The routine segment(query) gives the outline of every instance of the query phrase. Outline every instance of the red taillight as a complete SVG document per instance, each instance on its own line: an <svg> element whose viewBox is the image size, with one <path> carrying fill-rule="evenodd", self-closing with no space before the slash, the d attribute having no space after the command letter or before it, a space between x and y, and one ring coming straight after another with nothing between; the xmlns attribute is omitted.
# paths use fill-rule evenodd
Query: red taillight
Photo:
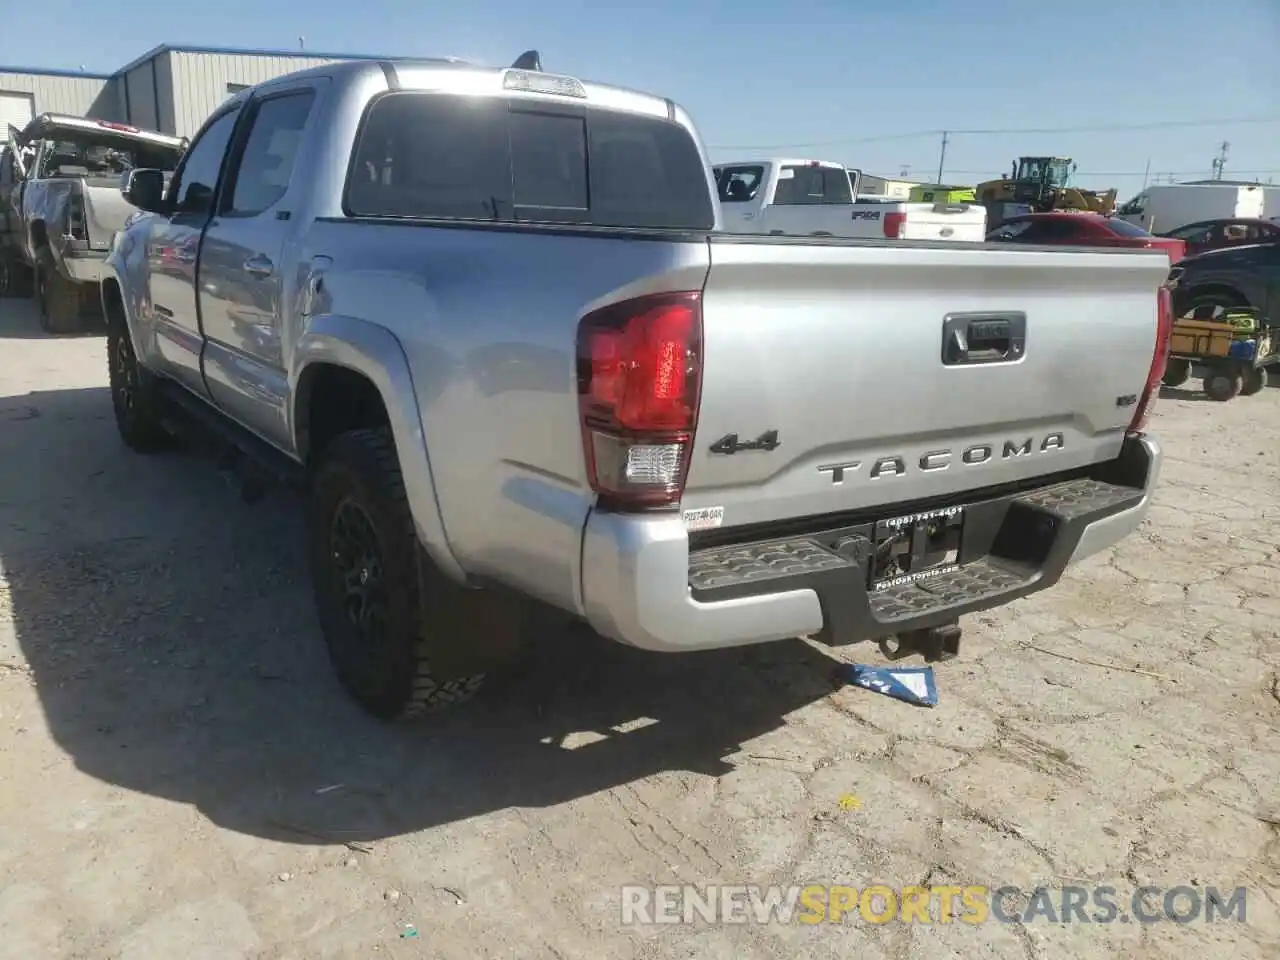
<svg viewBox="0 0 1280 960"><path fill-rule="evenodd" d="M134 133L139 133L141 129L130 125L116 122L99 120L97 122L100 127L120 131Z"/></svg>
<svg viewBox="0 0 1280 960"><path fill-rule="evenodd" d="M1128 431L1132 434L1143 433L1148 420L1160 385L1165 373L1170 352L1174 318L1171 289L1166 285L1162 285L1158 292L1158 323L1153 355L1145 388L1141 395Z"/></svg>
<svg viewBox="0 0 1280 960"><path fill-rule="evenodd" d="M895 239L899 238L906 223L907 214L903 212L891 212L885 214L883 218L883 234L885 239Z"/></svg>
<svg viewBox="0 0 1280 960"><path fill-rule="evenodd" d="M699 292L682 292L646 296L608 306L584 317L579 326L577 346L577 376L584 452L589 482L603 504L619 510L674 505L680 501L687 474L697 416L701 373L702 323Z"/></svg>

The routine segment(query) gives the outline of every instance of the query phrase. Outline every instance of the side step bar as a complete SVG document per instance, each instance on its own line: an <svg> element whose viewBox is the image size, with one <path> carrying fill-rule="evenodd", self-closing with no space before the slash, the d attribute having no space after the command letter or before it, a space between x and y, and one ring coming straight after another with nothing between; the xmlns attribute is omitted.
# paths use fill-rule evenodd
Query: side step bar
<svg viewBox="0 0 1280 960"><path fill-rule="evenodd" d="M191 439L212 441L220 457L220 469L236 474L240 483L240 494L250 503L261 498L268 486L274 483L298 489L306 485L307 477L305 467L254 434L225 417L206 403L176 384L160 379L157 386L166 409L162 421L171 432Z"/></svg>

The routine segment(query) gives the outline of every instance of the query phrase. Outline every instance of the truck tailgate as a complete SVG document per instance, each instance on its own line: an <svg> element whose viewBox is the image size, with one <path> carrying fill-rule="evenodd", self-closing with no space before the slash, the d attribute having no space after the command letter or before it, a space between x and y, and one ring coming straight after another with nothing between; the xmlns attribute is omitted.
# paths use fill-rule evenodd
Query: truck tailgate
<svg viewBox="0 0 1280 960"><path fill-rule="evenodd" d="M945 496L1076 468L1116 457L1149 373L1158 323L1158 290L1169 272L1164 253L1021 248L1017 250L955 244L925 245L714 237L703 301L704 373L696 438L683 504L685 509L707 508L726 528ZM959 362L956 328L968 335L969 363ZM1022 321L1021 348L1009 345Z"/></svg>
<svg viewBox="0 0 1280 960"><path fill-rule="evenodd" d="M907 209L907 215L901 238L909 240L936 240L963 241L979 243L985 241L987 218L985 208L978 203L939 204L911 203Z"/></svg>
<svg viewBox="0 0 1280 960"><path fill-rule="evenodd" d="M92 178L84 181L83 191L85 210L85 217L91 249L108 249L114 234L123 229L128 218L139 211L124 199L118 181L104 178Z"/></svg>

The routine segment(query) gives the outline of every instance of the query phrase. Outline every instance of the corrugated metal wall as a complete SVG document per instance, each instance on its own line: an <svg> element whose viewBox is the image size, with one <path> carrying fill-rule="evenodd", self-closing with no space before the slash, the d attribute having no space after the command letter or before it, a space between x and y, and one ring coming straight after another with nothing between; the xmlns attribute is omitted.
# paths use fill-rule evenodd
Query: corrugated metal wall
<svg viewBox="0 0 1280 960"><path fill-rule="evenodd" d="M167 133L173 133L175 129L171 53L163 52L158 55L144 61L118 77L121 88L121 96L128 122L141 127Z"/></svg>
<svg viewBox="0 0 1280 960"><path fill-rule="evenodd" d="M160 121L155 86L153 82L153 61L147 60L117 78L122 90L121 96L127 111L126 121L134 125L148 129L158 129Z"/></svg>
<svg viewBox="0 0 1280 960"><path fill-rule="evenodd" d="M171 93L174 110L175 129L165 131L191 137L213 110L228 97L227 84L253 85L285 74L332 62L328 59L299 56L276 56L171 52L167 55L171 66Z"/></svg>
<svg viewBox="0 0 1280 960"><path fill-rule="evenodd" d="M50 112L93 117L98 119L121 120L123 116L116 87L112 80L98 78L0 72L0 92L25 93L33 95L35 114Z"/></svg>

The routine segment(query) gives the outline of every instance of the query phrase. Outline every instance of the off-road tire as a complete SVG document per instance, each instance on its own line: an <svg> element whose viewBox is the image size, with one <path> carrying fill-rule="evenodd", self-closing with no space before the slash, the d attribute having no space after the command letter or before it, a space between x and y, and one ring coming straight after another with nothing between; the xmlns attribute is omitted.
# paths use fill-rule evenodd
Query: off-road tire
<svg viewBox="0 0 1280 960"><path fill-rule="evenodd" d="M57 335L83 332L86 328L83 313L82 291L79 284L63 276L50 261L43 260L35 269L33 294L39 314L41 329L48 333Z"/></svg>
<svg viewBox="0 0 1280 960"><path fill-rule="evenodd" d="M434 566L418 540L393 440L387 428L351 430L334 438L320 454L313 474L307 513L308 548L314 597L322 631L335 671L343 687L369 713L382 720L405 720L467 701L479 691L488 668L501 659L502 650L485 650L492 625L485 622L491 612L511 609L483 593L455 585ZM347 571L347 594L343 587L344 544L337 530L346 509L363 520L376 543L375 560L353 577L361 586L374 581L381 628L362 634L350 609L351 599L353 564ZM515 639L519 633L518 618L496 625L498 633Z"/></svg>
<svg viewBox="0 0 1280 960"><path fill-rule="evenodd" d="M1267 386L1269 377L1266 369L1262 367L1254 367L1244 370L1242 377L1242 385L1240 391L1240 396L1249 396L1259 393Z"/></svg>
<svg viewBox="0 0 1280 960"><path fill-rule="evenodd" d="M0 298L30 297L32 293L32 282L31 269L11 255L5 254L0 254Z"/></svg>
<svg viewBox="0 0 1280 960"><path fill-rule="evenodd" d="M121 439L133 451L143 454L159 453L173 448L176 441L162 424L154 379L138 362L127 330L122 322L116 321L109 324L106 343L110 386L114 416Z"/></svg>
<svg viewBox="0 0 1280 960"><path fill-rule="evenodd" d="M1203 379L1203 390L1210 400L1225 402L1234 399L1241 391L1243 385L1241 375L1237 372L1220 371L1211 373Z"/></svg>
<svg viewBox="0 0 1280 960"><path fill-rule="evenodd" d="M1189 360L1173 358L1169 360L1162 378L1162 384L1168 387L1175 388L1185 383L1190 378L1191 366Z"/></svg>

